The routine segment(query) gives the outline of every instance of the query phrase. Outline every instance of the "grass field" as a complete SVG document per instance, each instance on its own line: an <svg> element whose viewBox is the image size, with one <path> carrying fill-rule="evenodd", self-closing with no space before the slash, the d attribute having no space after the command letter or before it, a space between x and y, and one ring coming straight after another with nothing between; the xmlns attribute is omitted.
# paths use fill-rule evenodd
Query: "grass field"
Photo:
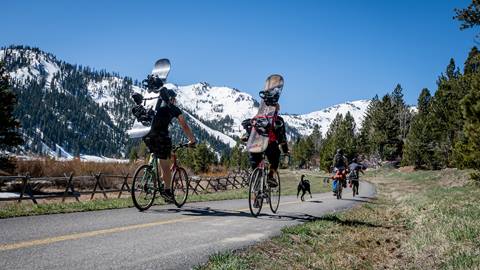
<svg viewBox="0 0 480 270"><path fill-rule="evenodd" d="M122 198L118 199L96 199L92 201L70 202L66 203L54 202L40 202L37 206L28 201L20 203L13 202L0 205L0 218L6 218L20 216L76 212L88 211L123 208L134 207L131 198ZM280 173L282 188L282 195L291 195L296 194L296 190L301 174L305 174L308 179L313 182L315 181L322 182L324 176L320 173L316 173L308 171L298 171L282 170ZM235 199L244 199L248 198L247 188L231 190L219 192L194 195L190 195L187 202L209 201ZM318 193L327 191L328 187L317 184L312 186L312 192ZM160 205L164 204L163 199L157 199L156 204Z"/></svg>
<svg viewBox="0 0 480 270"><path fill-rule="evenodd" d="M450 169L439 171L420 171L404 173L395 170L377 171L368 173L368 179L377 185L379 199L342 213L329 215L312 222L284 229L281 235L270 240L252 247L247 250L214 255L207 264L198 269L480 269L480 187L470 184L467 179L468 172Z"/></svg>

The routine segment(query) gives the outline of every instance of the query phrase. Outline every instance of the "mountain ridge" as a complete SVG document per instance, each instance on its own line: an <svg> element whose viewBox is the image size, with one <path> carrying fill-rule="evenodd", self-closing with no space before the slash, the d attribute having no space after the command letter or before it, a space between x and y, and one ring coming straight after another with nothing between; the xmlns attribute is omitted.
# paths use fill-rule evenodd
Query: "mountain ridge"
<svg viewBox="0 0 480 270"><path fill-rule="evenodd" d="M40 49L21 46L15 46L0 49L0 59L4 60L11 78L14 90L19 98L19 108L16 112L21 121L23 127L22 131L30 143L22 150L34 152L49 152L42 149L51 147L50 152L70 152L73 156L82 154L124 157L133 143L127 136L126 132L137 124L129 110L134 106L130 96L136 91L148 96L143 88L128 77L121 77L116 73L103 70L97 71L88 67L73 65L57 59L53 54L44 52ZM177 85L170 82L167 86L176 92L179 106L187 113L187 121L193 127L195 135L200 141L205 141L218 153L227 151L233 147L243 132L240 122L256 114L259 103L253 96L236 88L212 86L204 81L189 85ZM282 114L287 123L289 139L310 134L315 125L319 125L324 135L336 112L351 111L359 127L364 111L368 105L369 100L359 100L336 105L306 114ZM37 111L48 115L52 120L45 120L46 116L34 116L36 122L29 121L29 117L36 114L27 107L39 105L28 95L33 93L41 101L48 100L47 104ZM177 124L173 126L172 133L173 140L181 140L182 133ZM72 106L59 106L65 99L75 105L86 106L89 110ZM102 127L103 137L88 129ZM88 121L89 127L80 121ZM151 101L145 105L154 106ZM52 130L58 131L56 136Z"/></svg>

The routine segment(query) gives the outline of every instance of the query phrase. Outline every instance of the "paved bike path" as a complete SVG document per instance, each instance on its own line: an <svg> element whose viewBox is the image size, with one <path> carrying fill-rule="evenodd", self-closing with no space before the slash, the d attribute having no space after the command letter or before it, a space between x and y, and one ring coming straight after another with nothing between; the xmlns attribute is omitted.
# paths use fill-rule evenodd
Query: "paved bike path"
<svg viewBox="0 0 480 270"><path fill-rule="evenodd" d="M181 210L172 206L155 206L143 213L133 208L89 212L23 217L0 220L0 268L5 269L162 269L187 269L207 261L210 254L229 250L242 248L280 233L281 228L311 220L333 211L343 210L375 196L375 188L372 184L360 182L360 196L352 198L351 189L344 190L344 200L338 200L330 193L314 194L312 198L303 203L294 196L282 196L278 214L270 213L268 204L264 204L261 217L255 218L250 216L247 199L196 203L187 203Z"/></svg>

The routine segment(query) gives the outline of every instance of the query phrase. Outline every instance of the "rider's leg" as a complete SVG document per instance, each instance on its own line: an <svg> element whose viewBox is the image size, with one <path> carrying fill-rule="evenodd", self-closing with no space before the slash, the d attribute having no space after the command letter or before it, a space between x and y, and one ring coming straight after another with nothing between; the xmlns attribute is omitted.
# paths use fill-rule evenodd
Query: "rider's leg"
<svg viewBox="0 0 480 270"><path fill-rule="evenodd" d="M277 171L279 166L280 156L281 152L280 152L278 144L274 142L274 143L269 144L267 148L265 153L270 164L268 179L270 186L274 187L278 185L278 184L274 176L275 175Z"/></svg>
<svg viewBox="0 0 480 270"><path fill-rule="evenodd" d="M164 188L166 190L170 189L171 185L171 170L170 172L171 164L171 160L169 159L160 159L159 162L160 167L161 171L161 176L165 183Z"/></svg>

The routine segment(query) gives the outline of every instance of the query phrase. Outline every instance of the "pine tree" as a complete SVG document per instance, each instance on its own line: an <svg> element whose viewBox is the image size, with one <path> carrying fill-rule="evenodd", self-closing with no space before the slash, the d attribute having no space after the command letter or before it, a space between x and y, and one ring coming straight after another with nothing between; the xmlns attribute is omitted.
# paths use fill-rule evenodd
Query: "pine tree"
<svg viewBox="0 0 480 270"><path fill-rule="evenodd" d="M480 53L477 48L478 47L473 47L469 53L464 65L464 73L465 75L475 73L479 71L480 69Z"/></svg>
<svg viewBox="0 0 480 270"><path fill-rule="evenodd" d="M429 104L432 98L428 89L423 88L418 99L418 113L414 117L411 126L410 131L407 135L402 163L404 165L413 165L418 168L426 166L431 168L433 165L431 161L432 154L432 148L431 125L429 117Z"/></svg>
<svg viewBox="0 0 480 270"><path fill-rule="evenodd" d="M23 143L23 140L18 131L20 126L19 121L14 118L13 113L14 107L16 103L16 98L10 88L8 74L3 63L0 61L0 151L8 150ZM12 171L13 165L8 156L0 153L0 169L3 170Z"/></svg>
<svg viewBox="0 0 480 270"><path fill-rule="evenodd" d="M213 164L214 163L216 158L214 153L209 150L207 145L203 143L199 144L198 144L195 150L194 155L193 167L196 173L197 172L205 172L208 170L209 166Z"/></svg>
<svg viewBox="0 0 480 270"><path fill-rule="evenodd" d="M456 15L453 17L462 23L460 27L461 30L472 28L480 25L480 1L478 0L472 0L472 2L467 8L459 9L455 9L455 10Z"/></svg>
<svg viewBox="0 0 480 270"><path fill-rule="evenodd" d="M361 130L360 128L357 144L357 149L358 153L368 156L372 156L376 154L376 147L373 140L374 131L373 120L378 112L379 110L379 105L380 103L377 94L370 102L366 110L364 120L363 118Z"/></svg>
<svg viewBox="0 0 480 270"><path fill-rule="evenodd" d="M477 72L471 81L470 90L466 96L462 99L461 104L462 112L465 119L464 131L466 139L463 149L463 162L465 167L474 168L477 170L477 173L472 175L474 179L480 183L480 175L478 171L480 167L480 72Z"/></svg>

